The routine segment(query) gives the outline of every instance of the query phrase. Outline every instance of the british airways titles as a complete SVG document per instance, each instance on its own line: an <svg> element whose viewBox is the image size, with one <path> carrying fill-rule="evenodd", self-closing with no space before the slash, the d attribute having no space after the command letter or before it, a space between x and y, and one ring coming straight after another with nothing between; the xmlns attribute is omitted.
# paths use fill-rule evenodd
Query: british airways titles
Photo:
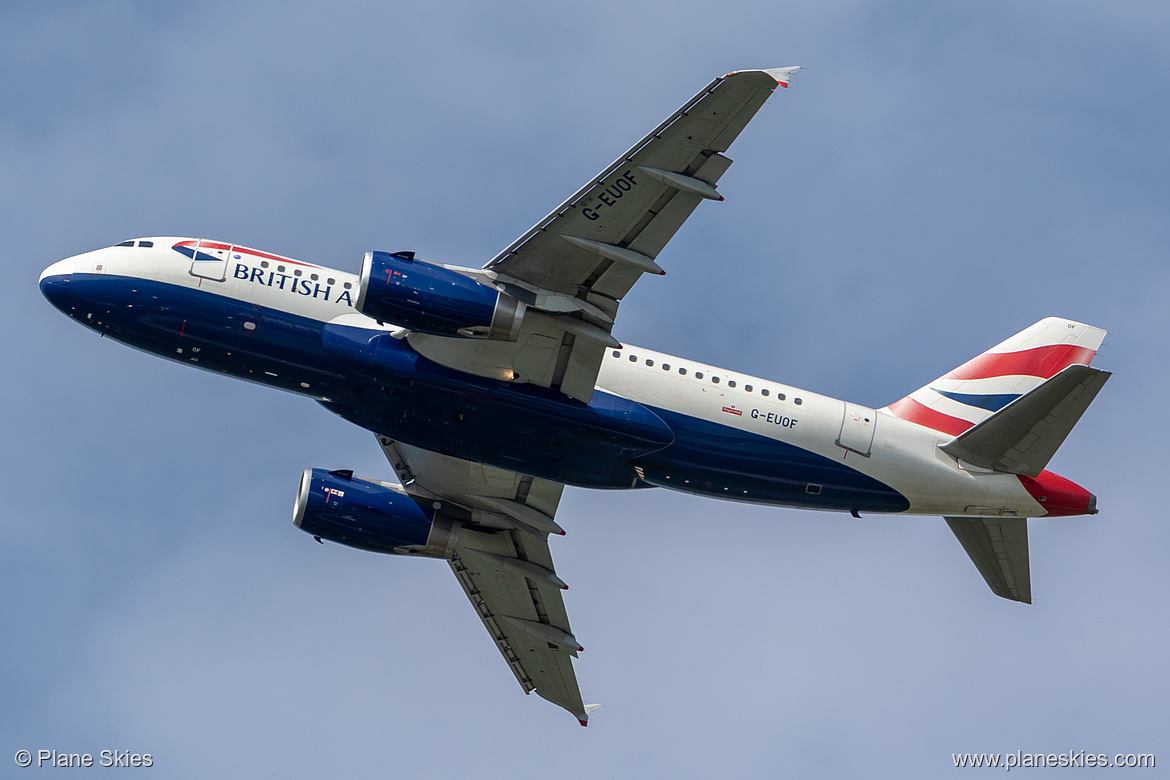
<svg viewBox="0 0 1170 780"><path fill-rule="evenodd" d="M247 282L256 283L305 296L342 303L352 308L351 283L344 283L344 287L336 297L331 297L336 284L336 280L330 278L324 286L317 279L300 277L293 274L256 267L250 267L243 263L237 262L234 267L233 278Z"/></svg>

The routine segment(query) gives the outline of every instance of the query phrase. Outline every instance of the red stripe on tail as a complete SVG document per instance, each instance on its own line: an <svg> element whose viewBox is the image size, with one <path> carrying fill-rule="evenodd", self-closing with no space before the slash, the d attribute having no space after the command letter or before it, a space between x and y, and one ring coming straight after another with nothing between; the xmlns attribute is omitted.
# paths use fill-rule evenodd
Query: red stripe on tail
<svg viewBox="0 0 1170 780"><path fill-rule="evenodd" d="M914 423L954 436L962 433L972 427L973 423L934 410L908 397L885 407L898 418Z"/></svg>
<svg viewBox="0 0 1170 780"><path fill-rule="evenodd" d="M946 379L964 380L1016 375L1026 375L1048 379L1073 364L1089 364L1095 354L1094 349L1068 344L1060 344L1007 353L985 353L969 361L945 376Z"/></svg>

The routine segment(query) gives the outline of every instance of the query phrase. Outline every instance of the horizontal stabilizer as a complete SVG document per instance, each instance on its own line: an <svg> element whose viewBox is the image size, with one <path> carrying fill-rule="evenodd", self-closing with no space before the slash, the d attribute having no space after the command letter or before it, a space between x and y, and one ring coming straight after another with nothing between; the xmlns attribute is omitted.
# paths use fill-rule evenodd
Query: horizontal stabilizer
<svg viewBox="0 0 1170 780"><path fill-rule="evenodd" d="M946 521L979 571L995 594L1009 600L1031 604L1030 577L1027 526L1027 519L1002 517L988 518L968 518L946 517Z"/></svg>
<svg viewBox="0 0 1170 780"><path fill-rule="evenodd" d="M1111 374L1085 365L1076 364L1070 366L940 447L944 451L956 458L978 466L1035 478L1041 473Z"/></svg>

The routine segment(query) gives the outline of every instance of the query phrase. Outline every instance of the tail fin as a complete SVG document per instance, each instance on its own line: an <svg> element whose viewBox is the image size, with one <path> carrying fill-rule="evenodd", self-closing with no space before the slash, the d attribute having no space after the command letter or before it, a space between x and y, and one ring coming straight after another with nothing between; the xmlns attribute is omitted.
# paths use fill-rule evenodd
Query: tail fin
<svg viewBox="0 0 1170 780"><path fill-rule="evenodd" d="M952 436L959 436L1074 365L1089 366L1107 333L1101 329L1061 318L1049 317L1031 326L957 368L882 410L894 416Z"/></svg>

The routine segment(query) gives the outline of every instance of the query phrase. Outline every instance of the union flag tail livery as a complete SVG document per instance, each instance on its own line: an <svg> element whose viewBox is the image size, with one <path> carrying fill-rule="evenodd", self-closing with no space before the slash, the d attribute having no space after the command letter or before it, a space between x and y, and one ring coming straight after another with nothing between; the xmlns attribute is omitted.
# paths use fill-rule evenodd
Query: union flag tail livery
<svg viewBox="0 0 1170 780"><path fill-rule="evenodd" d="M1090 364L1107 333L1102 329L1060 318L1050 317L1038 322L886 408L894 416L955 437L996 413L1070 366Z"/></svg>
<svg viewBox="0 0 1170 780"><path fill-rule="evenodd" d="M986 470L988 474L1013 474L1041 510L1018 512L996 505L973 509L974 517L946 516L946 520L993 591L1004 598L1031 603L1027 517L1096 514L1096 497L1079 485L1044 468L1111 374L1089 366L1107 333L1102 329L1051 316L1028 328L881 411L952 439L939 443L938 450L955 458L959 468L970 471Z"/></svg>
<svg viewBox="0 0 1170 780"><path fill-rule="evenodd" d="M369 251L354 273L222 241L183 237L137 238L56 262L40 276L41 292L63 313L102 335L173 361L296 393L375 434L398 483L358 477L349 469L305 469L296 495L294 523L314 538L390 555L445 559L524 692L534 692L587 722L594 707L582 701L572 661L583 648L571 631L548 539L566 533L555 517L564 486L613 489L660 487L725 500L863 514L907 513L943 516L995 594L1017 601L1031 601L1027 517L1095 514L1097 501L1087 490L1044 469L1110 375L1089 365L1106 332L1071 320L1047 318L881 411L759 377L619 342L612 333L622 298L642 277L661 278L664 246L699 204L724 200L716 185L732 161L723 154L762 104L799 69L741 70L717 79L480 269L419 260L412 251Z"/></svg>

